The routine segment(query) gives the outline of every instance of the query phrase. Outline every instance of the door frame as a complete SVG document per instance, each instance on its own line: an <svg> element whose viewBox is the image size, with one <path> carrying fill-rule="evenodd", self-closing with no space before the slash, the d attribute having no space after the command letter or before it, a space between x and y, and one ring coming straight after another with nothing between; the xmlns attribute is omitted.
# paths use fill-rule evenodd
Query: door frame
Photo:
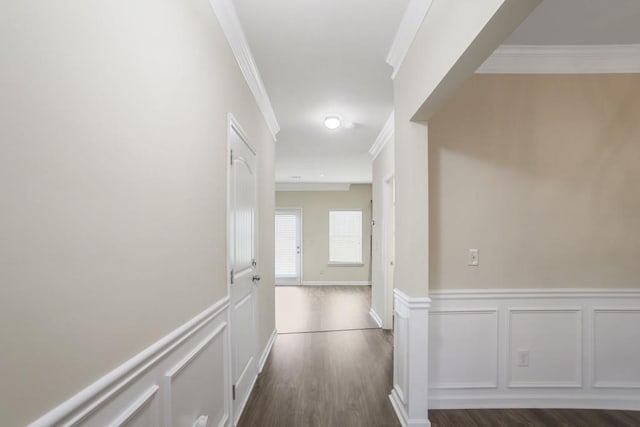
<svg viewBox="0 0 640 427"><path fill-rule="evenodd" d="M295 282L297 281L290 282L286 279L282 282L278 282L278 278L275 276L276 286L298 286L303 284L304 258L304 232L303 207L276 207L273 215L277 215L279 211L280 212L291 211L295 211L298 216L299 220L299 239L300 243L299 264L300 271L299 272L299 283Z"/></svg>
<svg viewBox="0 0 640 427"><path fill-rule="evenodd" d="M231 228L231 199L232 165L231 136L234 131L255 155L256 174L254 179L255 183L254 201L255 211L253 224L254 230L254 258L258 266L259 252L259 210L258 179L257 173L258 167L258 151L249 141L241 125L232 113L228 111L227 120L226 151L225 155L226 169L226 234L226 273L227 293L230 303L227 313L228 332L226 357L228 361L225 371L225 384L228 391L225 395L229 417L232 425L236 424L235 413L236 404L241 405L238 412L238 421L242 414L251 394L258 374L259 340L258 320L259 312L258 300L259 296L258 287L254 281L251 291L253 318L254 341L253 346L253 358L256 364L256 376L251 381L245 401L235 401L232 396L233 376L233 345L234 329L232 312L231 283L231 241L233 234ZM254 266L254 272L259 271Z"/></svg>
<svg viewBox="0 0 640 427"><path fill-rule="evenodd" d="M392 173L383 180L383 207L382 252L384 292L384 307L382 315L382 325L383 329L393 329L394 299L394 284L395 254L392 254L392 244L394 224L393 223L394 217L393 213L394 207L394 191L393 187L396 174ZM393 268L391 268L391 262L394 263Z"/></svg>

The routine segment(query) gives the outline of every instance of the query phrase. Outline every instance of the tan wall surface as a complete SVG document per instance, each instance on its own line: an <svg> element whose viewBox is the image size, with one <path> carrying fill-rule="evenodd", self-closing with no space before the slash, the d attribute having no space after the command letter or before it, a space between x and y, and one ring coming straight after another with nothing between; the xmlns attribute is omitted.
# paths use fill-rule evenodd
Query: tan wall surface
<svg viewBox="0 0 640 427"><path fill-rule="evenodd" d="M640 75L475 75L429 122L430 236L430 289L475 288L627 288L640 286L640 112ZM480 267L467 267L467 251L470 247L480 249Z"/></svg>
<svg viewBox="0 0 640 427"><path fill-rule="evenodd" d="M0 230L0 426L24 425L49 410L190 319L226 295L226 148L227 112L233 112L258 150L260 174L260 264L265 283L261 283L262 346L273 328L272 295L273 265L273 143L208 1L177 2L164 0L59 2L7 0L0 9Z"/></svg>
<svg viewBox="0 0 640 427"><path fill-rule="evenodd" d="M276 191L276 208L303 208L303 281L370 281L370 264L371 184L353 184L348 191ZM329 266L329 211L334 209L358 209L363 211L363 266Z"/></svg>

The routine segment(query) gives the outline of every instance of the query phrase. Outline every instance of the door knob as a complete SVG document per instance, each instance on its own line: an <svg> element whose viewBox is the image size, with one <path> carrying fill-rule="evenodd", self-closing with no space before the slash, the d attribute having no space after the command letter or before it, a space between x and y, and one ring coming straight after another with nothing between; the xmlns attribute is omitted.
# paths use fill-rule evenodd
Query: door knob
<svg viewBox="0 0 640 427"><path fill-rule="evenodd" d="M261 278L260 275L253 275L252 280L254 282L260 281Z"/></svg>

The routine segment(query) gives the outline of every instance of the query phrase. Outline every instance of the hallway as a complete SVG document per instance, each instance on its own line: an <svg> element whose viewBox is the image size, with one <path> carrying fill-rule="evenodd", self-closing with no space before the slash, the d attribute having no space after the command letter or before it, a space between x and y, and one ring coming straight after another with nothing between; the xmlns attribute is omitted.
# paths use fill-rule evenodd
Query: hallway
<svg viewBox="0 0 640 427"><path fill-rule="evenodd" d="M335 286L301 287L276 287L277 323L279 334L238 425L249 426L400 426L387 395L392 386L392 332L378 329L368 315L370 287Z"/></svg>

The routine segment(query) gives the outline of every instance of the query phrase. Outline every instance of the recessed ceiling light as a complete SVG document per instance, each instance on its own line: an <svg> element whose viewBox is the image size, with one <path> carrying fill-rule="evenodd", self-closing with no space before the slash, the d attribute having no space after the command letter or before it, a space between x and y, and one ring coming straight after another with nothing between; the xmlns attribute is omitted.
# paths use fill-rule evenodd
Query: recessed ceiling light
<svg viewBox="0 0 640 427"><path fill-rule="evenodd" d="M294 179L301 179L301 176L297 175L292 175L290 176L289 177L289 178Z"/></svg>
<svg viewBox="0 0 640 427"><path fill-rule="evenodd" d="M341 124L341 120L339 116L333 115L331 116L327 116L324 121L325 126L329 129L334 130L332 129L337 129Z"/></svg>
<svg viewBox="0 0 640 427"><path fill-rule="evenodd" d="M321 174L318 176L322 177L325 177L325 174Z"/></svg>

